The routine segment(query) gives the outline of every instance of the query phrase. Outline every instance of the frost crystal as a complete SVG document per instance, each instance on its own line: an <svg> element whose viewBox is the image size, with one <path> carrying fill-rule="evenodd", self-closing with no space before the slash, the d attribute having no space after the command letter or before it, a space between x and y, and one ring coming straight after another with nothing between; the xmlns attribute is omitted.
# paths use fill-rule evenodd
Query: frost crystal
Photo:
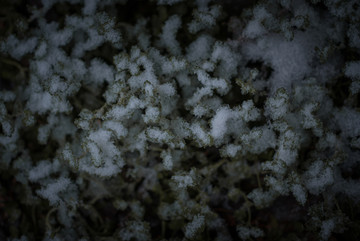
<svg viewBox="0 0 360 241"><path fill-rule="evenodd" d="M271 240L275 232L277 239L360 240L358 225L360 193L359 167L360 153L360 114L359 109L360 75L360 8L357 0L272 0L268 1L204 0L158 0L144 1L122 0L50 0L32 1L2 1L0 15L0 121L1 231L3 240L177 240Z"/></svg>

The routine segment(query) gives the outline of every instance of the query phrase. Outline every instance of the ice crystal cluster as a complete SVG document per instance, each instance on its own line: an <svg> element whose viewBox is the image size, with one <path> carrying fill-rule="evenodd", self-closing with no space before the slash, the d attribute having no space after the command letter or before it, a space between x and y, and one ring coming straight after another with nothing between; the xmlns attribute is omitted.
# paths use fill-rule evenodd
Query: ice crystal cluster
<svg viewBox="0 0 360 241"><path fill-rule="evenodd" d="M262 1L160 0L154 1L112 0L59 0L3 2L0 22L1 38L0 147L1 157L0 218L0 240L268 240L359 240L360 162L360 6L358 0L280 0Z"/></svg>

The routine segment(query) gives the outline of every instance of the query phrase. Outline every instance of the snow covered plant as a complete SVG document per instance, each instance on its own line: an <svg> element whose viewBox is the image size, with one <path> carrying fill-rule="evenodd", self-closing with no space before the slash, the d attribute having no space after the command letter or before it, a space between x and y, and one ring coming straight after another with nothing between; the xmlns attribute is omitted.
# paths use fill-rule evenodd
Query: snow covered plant
<svg viewBox="0 0 360 241"><path fill-rule="evenodd" d="M151 0L147 1L121 0L10 0L1 2L0 11L0 154L0 240L9 240L282 240L360 240L360 111L360 8L358 0L272 0L268 1L206 0Z"/></svg>

